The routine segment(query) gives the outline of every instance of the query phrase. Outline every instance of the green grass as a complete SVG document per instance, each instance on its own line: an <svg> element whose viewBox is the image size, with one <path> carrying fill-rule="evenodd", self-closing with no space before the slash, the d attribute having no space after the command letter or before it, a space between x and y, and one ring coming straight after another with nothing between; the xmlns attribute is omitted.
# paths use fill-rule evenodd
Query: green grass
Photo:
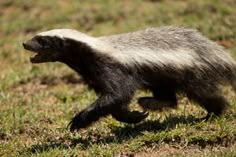
<svg viewBox="0 0 236 157"><path fill-rule="evenodd" d="M208 122L195 120L206 112L198 106L193 104L180 95L178 109L160 112L151 113L147 120L137 125L126 125L116 121L110 117L102 119L88 128L75 133L70 133L66 127L72 116L97 99L95 93L81 83L79 77L74 72L64 65L59 63L50 63L38 65L32 65L29 61L29 54L23 50L21 43L40 31L56 28L73 28L95 36L132 31L149 27L157 27L165 25L174 25L194 27L201 31L204 35L224 46L236 58L236 0L137 0L133 1L123 0L119 1L111 0L91 0L81 1L43 0L37 1L5 0L0 2L0 102L0 156L77 156L208 156L236 156L236 103L233 92L225 88L224 92L231 102L231 107L226 115ZM139 91L135 97L149 93ZM130 107L136 108L135 98Z"/></svg>

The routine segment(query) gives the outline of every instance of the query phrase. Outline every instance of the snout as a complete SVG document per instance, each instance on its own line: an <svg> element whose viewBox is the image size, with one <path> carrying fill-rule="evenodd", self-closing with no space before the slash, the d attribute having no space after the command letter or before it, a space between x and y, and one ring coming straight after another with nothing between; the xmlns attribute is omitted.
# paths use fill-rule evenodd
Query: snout
<svg viewBox="0 0 236 157"><path fill-rule="evenodd" d="M29 51L35 52L40 50L41 47L40 46L38 43L32 40L28 40L30 41L23 42L22 45L24 48L25 49Z"/></svg>
<svg viewBox="0 0 236 157"><path fill-rule="evenodd" d="M24 41L22 44L25 50L26 48L27 50L27 45Z"/></svg>
<svg viewBox="0 0 236 157"><path fill-rule="evenodd" d="M28 46L30 45L26 43L28 42L23 42L22 44L24 48L24 49L28 50L32 50L31 46Z"/></svg>

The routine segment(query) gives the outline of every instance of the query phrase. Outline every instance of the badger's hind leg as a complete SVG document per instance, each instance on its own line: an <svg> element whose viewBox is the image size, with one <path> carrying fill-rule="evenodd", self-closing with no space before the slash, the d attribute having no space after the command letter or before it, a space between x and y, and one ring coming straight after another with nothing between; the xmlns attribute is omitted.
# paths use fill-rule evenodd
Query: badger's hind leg
<svg viewBox="0 0 236 157"><path fill-rule="evenodd" d="M174 89L166 87L159 87L159 88L152 90L153 96L154 97L142 97L138 99L138 103L142 108L150 110L162 110L164 108L176 108L177 104L177 102L176 93Z"/></svg>
<svg viewBox="0 0 236 157"><path fill-rule="evenodd" d="M206 109L208 114L207 115L206 117L207 119L213 115L214 116L219 116L228 108L229 104L227 100L216 90L217 91L207 91L210 93L203 92L203 93L198 91L193 93L194 92L187 93L188 98L195 101L201 106Z"/></svg>

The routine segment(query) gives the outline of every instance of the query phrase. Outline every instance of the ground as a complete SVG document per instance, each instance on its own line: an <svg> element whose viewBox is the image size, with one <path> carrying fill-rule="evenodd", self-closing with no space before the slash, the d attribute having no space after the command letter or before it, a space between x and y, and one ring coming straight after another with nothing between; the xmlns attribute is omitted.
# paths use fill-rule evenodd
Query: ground
<svg viewBox="0 0 236 157"><path fill-rule="evenodd" d="M30 53L25 51L22 47L22 42L28 39L38 32L54 28L73 28L95 36L133 31L149 27L157 27L165 25L172 25L192 27L197 29L206 36L222 45L236 58L236 0L134 0L122 0L118 1L112 0L83 1L43 0L37 1L5 0L0 2L0 108L0 156L42 156L46 157L67 156L133 156L137 157L166 156L236 156L236 103L234 93L228 88L222 88L226 97L229 99L231 106L227 113L222 117L208 121L198 121L197 118L204 116L205 112L202 108L188 101L183 95L179 95L179 109L152 113L145 121L137 125L128 125L118 122L110 117L104 118L88 128L75 133L70 133L66 127L73 115L97 99L95 93L87 88L76 73L61 63L49 63L37 65L32 65L29 61ZM144 91L138 91L136 96L151 94ZM137 109L135 97L131 105L131 109Z"/></svg>

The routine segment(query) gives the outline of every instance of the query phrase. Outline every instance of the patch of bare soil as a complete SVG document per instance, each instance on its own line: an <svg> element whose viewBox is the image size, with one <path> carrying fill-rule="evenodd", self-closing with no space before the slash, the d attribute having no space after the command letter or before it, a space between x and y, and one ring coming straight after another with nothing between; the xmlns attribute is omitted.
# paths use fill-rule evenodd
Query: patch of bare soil
<svg viewBox="0 0 236 157"><path fill-rule="evenodd" d="M65 84L72 87L76 84L78 84L78 87L82 87L82 81L78 76L71 74L66 74L68 75L60 76L61 77L54 76L50 76L34 77L23 80L13 85L13 87L12 87L15 92L18 92L25 95L25 94L30 95L33 93L36 93L51 87L59 85Z"/></svg>
<svg viewBox="0 0 236 157"><path fill-rule="evenodd" d="M231 40L229 39L224 39L220 40L215 41L220 45L225 47L226 48L231 48L233 46L233 42L231 38Z"/></svg>

